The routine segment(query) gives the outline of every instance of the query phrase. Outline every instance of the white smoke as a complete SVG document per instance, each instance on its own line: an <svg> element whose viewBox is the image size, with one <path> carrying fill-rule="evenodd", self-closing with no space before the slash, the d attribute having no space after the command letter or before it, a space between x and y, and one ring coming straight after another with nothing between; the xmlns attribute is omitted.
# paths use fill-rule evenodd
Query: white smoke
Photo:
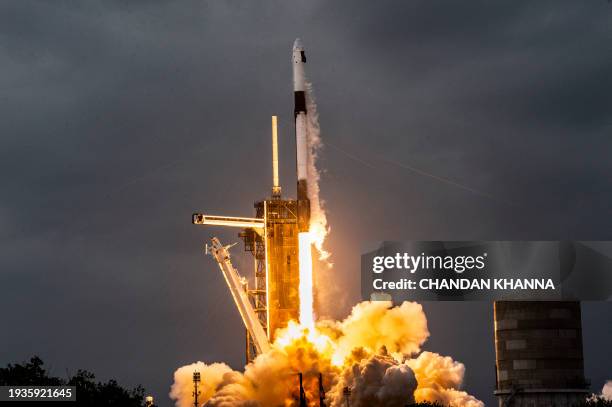
<svg viewBox="0 0 612 407"><path fill-rule="evenodd" d="M345 369L340 379L328 396L332 406L344 406L347 397L349 400L349 404L354 407L402 407L415 402L413 394L417 386L415 375L407 365L399 364L392 358L385 355L375 355ZM351 389L349 394L345 394L345 389Z"/></svg>
<svg viewBox="0 0 612 407"><path fill-rule="evenodd" d="M605 384L602 389L602 396L605 400L612 401L612 380L608 380Z"/></svg>
<svg viewBox="0 0 612 407"><path fill-rule="evenodd" d="M446 356L442 356L436 353L424 351L417 358L406 360L406 364L414 371L418 383L418 387L414 395L417 401L424 401L435 400L444 406L455 407L484 407L483 403L464 391L458 390L463 382L465 370L465 366L461 363L455 361L450 357Z"/></svg>
<svg viewBox="0 0 612 407"><path fill-rule="evenodd" d="M317 251L319 262L315 263L314 272L315 292L314 290L315 313L320 317L332 313L328 309L337 309L339 304L346 301L346 292L341 290L336 285L324 283L330 278L329 274L333 265L330 260L330 254L325 247L325 240L330 231L324 206L324 202L320 197L320 184L321 171L318 167L318 162L319 153L323 146L318 114L312 84L307 81L305 94L308 113L306 123L308 151L307 174L307 187L311 213L310 222L310 232L311 240ZM332 303L334 307L329 307Z"/></svg>
<svg viewBox="0 0 612 407"><path fill-rule="evenodd" d="M208 365L202 362L197 362L190 365L184 366L176 370L174 374L174 383L169 394L170 398L176 400L175 407L189 407L193 406L193 372L200 372L201 376L204 380L201 381L199 388L200 394L199 396L200 400L209 400L215 393L217 388L223 381L224 375L233 372L231 368L223 363L215 363Z"/></svg>
<svg viewBox="0 0 612 407"><path fill-rule="evenodd" d="M465 370L464 365L451 359L432 352L421 352L421 347L429 335L425 315L420 304L408 302L394 308L390 302L362 302L354 307L350 315L343 321L320 321L315 330L304 329L292 321L287 329L277 330L277 338L269 352L260 355L241 372L231 370L227 365L218 363L207 365L200 362L180 368L175 372L170 397L176 400L176 407L187 407L193 405L193 390L192 375L195 370L201 372L200 407L262 407L275 406L298 407L298 391L297 372L303 373L305 391L309 407L318 406L318 374L322 374L327 406L344 407L348 396L351 407L402 407L415 401L437 402L450 407L484 407L483 403L461 390Z"/></svg>
<svg viewBox="0 0 612 407"><path fill-rule="evenodd" d="M594 402L596 402L599 400L612 401L612 380L608 380L604 385L603 387L600 395L595 394L591 394L591 396L587 399Z"/></svg>
<svg viewBox="0 0 612 407"><path fill-rule="evenodd" d="M324 208L324 201L320 199L320 189L319 185L320 177L320 171L317 166L318 153L323 146L320 129L317 108L313 92L312 84L307 81L305 94L308 114L307 127L307 138L309 150L307 171L308 175L307 179L308 197L310 201L311 218L310 219L310 229L314 244L319 253L320 260L325 261L330 257L330 253L324 249L323 245L326 237L330 230Z"/></svg>

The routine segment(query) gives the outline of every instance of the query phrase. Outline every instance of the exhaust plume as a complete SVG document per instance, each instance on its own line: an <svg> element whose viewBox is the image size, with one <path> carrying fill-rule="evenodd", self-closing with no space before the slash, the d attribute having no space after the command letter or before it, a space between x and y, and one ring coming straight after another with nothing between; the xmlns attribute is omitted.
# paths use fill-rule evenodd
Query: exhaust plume
<svg viewBox="0 0 612 407"><path fill-rule="evenodd" d="M313 263L312 276L309 280L313 280L313 308L311 313L320 316L329 315L330 304L333 304L333 309L338 309L338 304L346 302L346 294L333 285L324 283L330 278L329 273L332 269L333 265L330 260L330 254L325 247L325 240L330 231L324 206L324 202L320 197L320 171L317 164L319 153L323 146L318 116L317 106L314 95L312 84L306 80L305 96L308 113L306 123L307 143L308 147L307 164L307 190L310 203L310 214L309 233L311 242L318 253L318 262Z"/></svg>
<svg viewBox="0 0 612 407"><path fill-rule="evenodd" d="M317 108L311 83L307 81L305 93L308 113L307 127L308 145L308 176L307 180L308 196L310 203L310 233L312 237L313 243L319 253L319 259L325 261L329 259L330 253L324 249L323 245L326 237L330 230L324 208L324 203L320 198L320 189L319 185L320 177L320 172L316 164L319 152L323 145L320 135L320 129Z"/></svg>
<svg viewBox="0 0 612 407"><path fill-rule="evenodd" d="M314 329L308 329L292 321L287 328L277 331L277 338L269 352L260 355L241 372L231 370L227 365L216 363L209 365L200 362L179 368L174 375L175 380L170 393L177 407L186 407L193 404L191 376L195 369L202 374L200 404L210 407L238 407L299 406L298 373L303 373L305 390L309 407L318 406L318 375L322 374L327 406L340 407L345 405L345 386L350 389L349 401L351 406L388 407L401 407L414 401L438 402L451 406L484 407L483 403L460 390L464 373L464 366L448 357L429 352L421 352L421 347L429 335L426 318L419 303L406 302L394 308L390 302L364 302L355 306L349 316L343 321L319 321Z"/></svg>

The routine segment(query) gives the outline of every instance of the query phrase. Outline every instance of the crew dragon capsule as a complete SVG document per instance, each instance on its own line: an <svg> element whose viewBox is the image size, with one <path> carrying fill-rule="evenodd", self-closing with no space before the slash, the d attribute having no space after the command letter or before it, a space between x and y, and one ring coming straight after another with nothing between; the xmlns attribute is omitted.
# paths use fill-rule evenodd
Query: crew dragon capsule
<svg viewBox="0 0 612 407"><path fill-rule="evenodd" d="M292 60L293 64L294 106L295 133L296 137L297 170L298 232L306 232L309 230L310 216L310 202L308 196L308 188L307 184L308 174L308 159L309 155L308 136L308 121L306 99L306 87L305 70L306 58L305 51L300 39L296 39L293 46Z"/></svg>

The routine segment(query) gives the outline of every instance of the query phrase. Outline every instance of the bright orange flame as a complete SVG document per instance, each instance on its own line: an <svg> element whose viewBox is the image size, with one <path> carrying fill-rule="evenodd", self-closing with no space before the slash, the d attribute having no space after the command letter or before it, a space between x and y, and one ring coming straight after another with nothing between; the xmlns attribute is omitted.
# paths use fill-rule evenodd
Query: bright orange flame
<svg viewBox="0 0 612 407"><path fill-rule="evenodd" d="M412 393L417 401L437 402L456 407L484 407L484 404L460 389L465 369L464 365L451 359L432 352L423 352L416 357L429 334L425 316L419 304L406 302L394 308L391 302L377 301L360 303L354 307L349 317L342 321L321 321L312 329L296 321L289 321L287 327L278 330L270 351L262 354L246 366L245 373L236 372L224 364L205 364L200 362L180 368L175 372L171 395L178 407L193 407L193 371L202 373L202 402L217 406L256 404L263 406L296 406L297 373L302 372L308 407L319 406L318 372L322 374L327 395L326 402L328 406L340 407L345 405L344 388L353 388L352 404L378 406L397 405L398 400L407 401ZM307 236L299 241L309 242ZM374 392L376 401L372 404Z"/></svg>
<svg viewBox="0 0 612 407"><path fill-rule="evenodd" d="M314 329L313 291L313 278L312 249L311 236L309 232L299 233L299 276L300 314L299 312L300 325L305 328Z"/></svg>

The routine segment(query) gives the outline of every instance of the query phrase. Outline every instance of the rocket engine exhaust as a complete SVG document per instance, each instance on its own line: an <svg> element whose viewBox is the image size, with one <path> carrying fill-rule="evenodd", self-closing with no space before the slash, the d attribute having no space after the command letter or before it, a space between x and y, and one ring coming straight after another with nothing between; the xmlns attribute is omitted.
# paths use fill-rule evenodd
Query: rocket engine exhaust
<svg viewBox="0 0 612 407"><path fill-rule="evenodd" d="M301 325L306 328L313 329L314 325L313 275L312 252L312 248L310 232L300 232L298 237L299 247L299 258L300 280L299 284L300 304L300 309L299 316Z"/></svg>
<svg viewBox="0 0 612 407"><path fill-rule="evenodd" d="M432 352L422 351L422 346L429 336L425 315L420 304L407 302L395 307L388 301L358 303L344 321L318 321L314 330L305 329L292 322L288 327L280 332L269 351L260 355L241 372L232 370L229 366L219 363L207 364L199 362L179 368L175 373L170 395L175 401L175 407L190 407L194 406L192 375L195 370L201 372L201 403L208 407L261 407L274 406L301 407L300 401L306 401L307 407L319 407L320 387L325 387L323 398L328 407L345 407L347 399L343 389L349 389L348 399L352 407L401 407L422 401L437 402L449 407L484 407L483 403L461 389L465 371L464 365L450 358ZM296 385L296 375L299 371L303 373L303 394Z"/></svg>

